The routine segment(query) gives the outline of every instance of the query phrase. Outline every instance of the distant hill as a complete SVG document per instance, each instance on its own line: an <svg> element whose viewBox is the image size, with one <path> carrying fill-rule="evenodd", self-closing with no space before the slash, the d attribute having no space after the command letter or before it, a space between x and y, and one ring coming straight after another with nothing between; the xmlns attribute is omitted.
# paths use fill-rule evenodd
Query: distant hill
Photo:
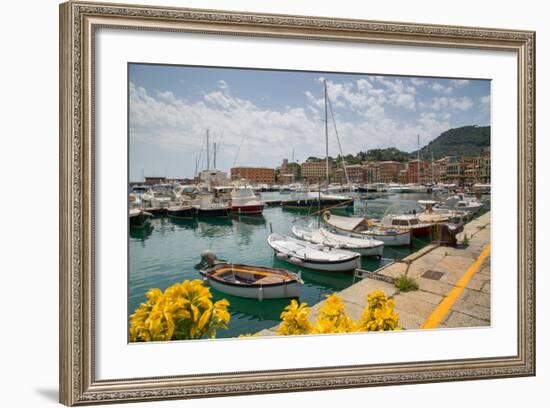
<svg viewBox="0 0 550 408"><path fill-rule="evenodd" d="M435 160L439 159L446 156L476 156L480 155L484 148L490 146L490 137L491 131L490 126L478 127L480 126L466 126L458 128L450 129L444 132L425 146L420 149L420 154L422 159L427 160L431 159L432 151ZM417 157L417 151L411 153L412 157Z"/></svg>
<svg viewBox="0 0 550 408"><path fill-rule="evenodd" d="M447 130L420 149L420 155L423 160L431 160L432 152L434 160L442 158L446 156L477 156L481 154L484 148L490 146L490 126L486 126L482 127L474 125L461 127ZM364 161L391 161L406 162L417 158L417 151L409 152L402 151L394 147L390 147L379 149L371 149L365 152L361 151L355 155L349 154L344 157L347 164L360 164ZM329 156L329 162L333 163L334 161L341 162L341 156L339 155L335 158ZM306 161L324 161L325 159L311 156Z"/></svg>

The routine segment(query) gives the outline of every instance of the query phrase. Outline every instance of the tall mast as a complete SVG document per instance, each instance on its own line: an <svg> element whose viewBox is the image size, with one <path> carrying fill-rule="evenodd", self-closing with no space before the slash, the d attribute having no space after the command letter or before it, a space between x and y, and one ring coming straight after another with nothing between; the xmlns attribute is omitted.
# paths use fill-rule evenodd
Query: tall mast
<svg viewBox="0 0 550 408"><path fill-rule="evenodd" d="M210 157L209 140L209 131L207 128L206 135L207 153L207 170L210 170Z"/></svg>
<svg viewBox="0 0 550 408"><path fill-rule="evenodd" d="M327 106L328 102L327 87L327 83L325 79L324 82L324 89L325 117L325 127L326 149L326 178L327 186L328 188L329 180L329 163L328 142L328 108Z"/></svg>
<svg viewBox="0 0 550 408"><path fill-rule="evenodd" d="M432 184L435 184L434 171L434 162L433 149L431 152L431 168L432 180Z"/></svg>
<svg viewBox="0 0 550 408"><path fill-rule="evenodd" d="M418 133L417 136L417 158L418 162L417 173L417 183L420 184L420 145L420 138Z"/></svg>
<svg viewBox="0 0 550 408"><path fill-rule="evenodd" d="M217 149L217 145L215 141L214 144L214 148L213 165L214 169L216 169L216 159Z"/></svg>

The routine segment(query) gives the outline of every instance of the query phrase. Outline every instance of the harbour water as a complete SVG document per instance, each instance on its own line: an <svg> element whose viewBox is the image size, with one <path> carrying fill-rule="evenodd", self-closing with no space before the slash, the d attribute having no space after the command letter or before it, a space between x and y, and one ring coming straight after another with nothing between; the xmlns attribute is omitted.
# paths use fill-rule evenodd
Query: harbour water
<svg viewBox="0 0 550 408"><path fill-rule="evenodd" d="M318 272L291 265L276 259L266 241L272 227L274 232L290 235L293 224L317 225L319 217L309 216L303 212L285 210L278 206L265 208L262 216L258 216L185 220L174 220L167 217L154 218L151 222L152 228L144 229L130 229L129 248L129 278L128 317L146 300L145 293L151 288L165 289L173 284L188 279L202 279L195 266L200 260L200 253L209 248L221 259L233 262L277 267L300 272L304 283L299 301L312 305L323 299L325 295L342 290L352 285L354 279L352 274ZM219 330L217 338L235 337L241 334L254 333L277 324L280 320L279 316L290 300L258 300L233 297L211 289L215 300L225 298L229 300L231 319L228 330ZM419 208L417 200L433 198L432 194L394 194L367 200L360 195L352 210L346 211L347 215L364 216L371 218L381 218L390 205L402 212ZM362 268L368 270L376 270L390 259L400 259L428 244L429 237L424 240L414 239L412 247L385 247L383 260L362 259ZM263 201L290 197L277 193L262 193Z"/></svg>

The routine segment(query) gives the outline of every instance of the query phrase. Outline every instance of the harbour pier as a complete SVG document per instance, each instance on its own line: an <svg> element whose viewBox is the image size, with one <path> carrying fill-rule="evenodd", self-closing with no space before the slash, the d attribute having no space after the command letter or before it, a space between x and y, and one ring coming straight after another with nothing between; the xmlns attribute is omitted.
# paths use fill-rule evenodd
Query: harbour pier
<svg viewBox="0 0 550 408"><path fill-rule="evenodd" d="M431 244L404 258L373 272L357 270L356 274L358 281L354 284L338 293L344 304L348 315L353 319L358 319L367 304L367 294L380 289L395 300L395 310L399 317L400 328L412 330L419 329L490 326L491 312L490 233L491 213L487 212L464 226L464 231L458 235L459 246L453 247ZM404 274L418 282L418 291L400 292L393 283L395 278ZM277 326L257 332L259 336L276 336ZM311 319L315 319L323 301L312 306Z"/></svg>

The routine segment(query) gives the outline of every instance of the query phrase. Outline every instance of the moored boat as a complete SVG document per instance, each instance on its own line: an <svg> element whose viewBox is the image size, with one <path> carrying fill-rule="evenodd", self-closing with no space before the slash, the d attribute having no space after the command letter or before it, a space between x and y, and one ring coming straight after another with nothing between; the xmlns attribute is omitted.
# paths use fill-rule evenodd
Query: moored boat
<svg viewBox="0 0 550 408"><path fill-rule="evenodd" d="M405 231L407 230L411 230L413 235L418 237L425 236L429 235L432 231L433 223L424 222L420 221L418 217L414 214L389 214L384 216L379 224L381 227L388 228L392 228Z"/></svg>
<svg viewBox="0 0 550 408"><path fill-rule="evenodd" d="M315 244L309 242L296 239L276 233L271 233L268 238L268 244L274 251L277 258L291 264L311 269L334 272L349 271L361 267L360 257L359 253L338 249L330 248L326 246Z"/></svg>
<svg viewBox="0 0 550 408"><path fill-rule="evenodd" d="M230 295L261 300L266 299L293 298L299 297L301 288L304 283L298 274L282 269L262 266L230 263L223 261L218 261L213 253L206 251L202 256L202 264L198 272L207 279L210 286L219 291Z"/></svg>
<svg viewBox="0 0 550 408"><path fill-rule="evenodd" d="M264 206L255 194L253 190L249 188L243 187L235 188L231 193L231 212L235 214L242 215L257 215L262 214Z"/></svg>
<svg viewBox="0 0 550 408"><path fill-rule="evenodd" d="M467 213L459 211L454 211L446 209L440 209L433 207L439 203L438 201L430 200L419 200L418 202L425 210L416 214L420 222L436 224L450 222L461 222L467 219Z"/></svg>
<svg viewBox="0 0 550 408"><path fill-rule="evenodd" d="M227 217L230 215L231 209L230 205L225 202L216 201L210 193L204 193L199 196L198 203L194 205L197 210L197 215L200 217Z"/></svg>
<svg viewBox="0 0 550 408"><path fill-rule="evenodd" d="M168 217L179 219L187 219L194 218L197 213L197 209L194 206L186 204L181 204L179 205L171 206L166 209L166 213Z"/></svg>
<svg viewBox="0 0 550 408"><path fill-rule="evenodd" d="M373 239L366 239L349 237L332 233L323 228L315 229L303 226L295 225L292 228L293 234L298 238L312 243L326 246L331 248L342 249L356 252L366 257L371 256L381 258L383 255L384 242Z"/></svg>
<svg viewBox="0 0 550 408"><path fill-rule="evenodd" d="M381 241L387 246L399 246L411 244L411 230L400 230L392 228L377 227L371 222L365 218L345 217L332 214L328 211L323 212L323 221L340 234L358 238L370 238Z"/></svg>
<svg viewBox="0 0 550 408"><path fill-rule="evenodd" d="M312 209L332 207L346 208L353 207L355 201L351 198L343 195L336 195L314 192L302 192L293 194L290 200L283 201L282 206L283 208L292 209L306 209L304 210Z"/></svg>
<svg viewBox="0 0 550 408"><path fill-rule="evenodd" d="M129 211L129 224L131 228L144 228L149 225L149 220L153 214L151 214L138 208L130 208Z"/></svg>

